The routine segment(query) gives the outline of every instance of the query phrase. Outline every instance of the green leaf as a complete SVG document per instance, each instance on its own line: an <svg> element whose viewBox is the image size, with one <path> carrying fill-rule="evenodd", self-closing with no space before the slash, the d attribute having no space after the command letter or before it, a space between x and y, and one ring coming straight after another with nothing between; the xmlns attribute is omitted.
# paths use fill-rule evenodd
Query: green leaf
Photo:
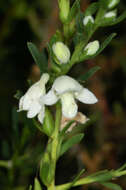
<svg viewBox="0 0 126 190"><path fill-rule="evenodd" d="M41 186L37 178L35 178L34 185L34 190L42 190Z"/></svg>
<svg viewBox="0 0 126 190"><path fill-rule="evenodd" d="M75 2L74 2L69 14L68 21L69 22L73 21L72 20L72 18L73 20L80 9L80 0L75 0Z"/></svg>
<svg viewBox="0 0 126 190"><path fill-rule="evenodd" d="M126 167L126 163L120 167L117 171L121 171L125 169Z"/></svg>
<svg viewBox="0 0 126 190"><path fill-rule="evenodd" d="M58 41L63 41L63 38L61 33L58 29L56 32L51 38L49 43L52 48L52 45Z"/></svg>
<svg viewBox="0 0 126 190"><path fill-rule="evenodd" d="M44 51L44 49L41 53L37 48L32 42L28 42L27 45L30 52L35 62L38 66L40 70L41 74L45 72L47 72L48 62L48 61L45 55Z"/></svg>
<svg viewBox="0 0 126 190"><path fill-rule="evenodd" d="M104 182L112 179L113 175L112 171L109 172L108 171L104 172L102 174L102 172L98 174L97 172L95 176L95 173L93 177L91 174L91 176L94 180L96 182Z"/></svg>
<svg viewBox="0 0 126 190"><path fill-rule="evenodd" d="M85 135L81 133L79 134L78 134L72 137L63 143L61 146L60 156L61 156L67 151L75 144L79 143L82 139L84 136Z"/></svg>
<svg viewBox="0 0 126 190"><path fill-rule="evenodd" d="M85 171L85 169L82 169L72 182L70 185L68 189L71 189L81 176Z"/></svg>
<svg viewBox="0 0 126 190"><path fill-rule="evenodd" d="M101 44L100 48L95 55L95 56L101 53L108 45L116 35L116 33L111 33L113 34L110 34L108 38L106 38L104 42Z"/></svg>
<svg viewBox="0 0 126 190"><path fill-rule="evenodd" d="M94 66L96 67L91 68L86 74L82 75L77 79L81 81L86 81L87 80L95 74L100 68L99 66Z"/></svg>
<svg viewBox="0 0 126 190"><path fill-rule="evenodd" d="M29 189L30 190L32 190L32 186L30 184Z"/></svg>
<svg viewBox="0 0 126 190"><path fill-rule="evenodd" d="M50 153L48 152L50 148L49 146L49 148L44 154L41 160L40 165L40 177L42 181L44 184L44 185L48 186L51 182L53 180L54 174L54 170L53 165L50 159Z"/></svg>
<svg viewBox="0 0 126 190"><path fill-rule="evenodd" d="M126 11L124 11L120 16L115 19L115 21L114 21L108 25L106 26L110 26L115 25L119 23L125 19L126 17Z"/></svg>
<svg viewBox="0 0 126 190"><path fill-rule="evenodd" d="M122 188L118 185L113 183L107 182L103 183L101 183L102 185L106 187L111 189L112 190L122 190Z"/></svg>
<svg viewBox="0 0 126 190"><path fill-rule="evenodd" d="M86 16L92 15L97 11L99 7L99 3L98 2L94 2L96 3L93 3L89 6L88 7L85 11L84 14Z"/></svg>
<svg viewBox="0 0 126 190"><path fill-rule="evenodd" d="M84 14L80 11L79 11L77 16L76 19L76 25L78 33L83 33L84 31L84 27L83 22Z"/></svg>

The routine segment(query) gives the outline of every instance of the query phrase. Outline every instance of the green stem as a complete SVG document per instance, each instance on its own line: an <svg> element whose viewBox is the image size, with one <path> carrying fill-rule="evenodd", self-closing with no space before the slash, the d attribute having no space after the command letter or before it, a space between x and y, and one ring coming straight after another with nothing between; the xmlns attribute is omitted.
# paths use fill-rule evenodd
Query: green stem
<svg viewBox="0 0 126 190"><path fill-rule="evenodd" d="M12 168L12 163L9 159L9 161L0 160L0 167L3 167L8 169Z"/></svg>
<svg viewBox="0 0 126 190"><path fill-rule="evenodd" d="M58 147L59 141L58 143L59 132L61 120L61 106L59 102L58 102L56 106L56 114L55 123L55 127L52 137L53 141L52 139L52 149L51 153L52 167L53 172L54 176L54 178L48 188L48 190L55 190L55 172L56 168L57 154Z"/></svg>

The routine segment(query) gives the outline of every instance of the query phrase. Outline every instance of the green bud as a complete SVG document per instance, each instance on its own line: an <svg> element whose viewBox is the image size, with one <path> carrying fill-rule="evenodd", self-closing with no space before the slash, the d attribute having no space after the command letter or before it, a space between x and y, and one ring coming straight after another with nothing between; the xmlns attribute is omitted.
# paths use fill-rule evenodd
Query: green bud
<svg viewBox="0 0 126 190"><path fill-rule="evenodd" d="M84 16L83 22L84 26L88 24L90 21L93 25L94 21L94 18L90 15L85 17Z"/></svg>
<svg viewBox="0 0 126 190"><path fill-rule="evenodd" d="M95 40L95 41L88 43L86 47L85 46L84 51L86 51L86 55L90 55L89 56L93 55L98 51L99 47L99 41Z"/></svg>
<svg viewBox="0 0 126 190"><path fill-rule="evenodd" d="M69 61L70 57L70 50L69 49L64 43L60 42L55 42L57 43L54 43L52 47L53 53L54 53L56 57L59 62L59 64L65 64Z"/></svg>
<svg viewBox="0 0 126 190"><path fill-rule="evenodd" d="M51 113L47 107L46 106L45 112L45 116L43 124L43 131L46 135L51 136L54 129L54 121Z"/></svg>
<svg viewBox="0 0 126 190"><path fill-rule="evenodd" d="M109 0L108 7L110 9L114 8L120 1L121 0Z"/></svg>
<svg viewBox="0 0 126 190"><path fill-rule="evenodd" d="M58 0L60 12L60 20L64 23L66 23L67 22L70 10L70 0Z"/></svg>

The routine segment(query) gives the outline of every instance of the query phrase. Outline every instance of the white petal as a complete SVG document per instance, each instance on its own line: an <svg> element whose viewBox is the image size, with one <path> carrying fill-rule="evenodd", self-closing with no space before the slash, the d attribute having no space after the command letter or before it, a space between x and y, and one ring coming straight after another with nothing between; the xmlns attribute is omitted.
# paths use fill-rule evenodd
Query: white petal
<svg viewBox="0 0 126 190"><path fill-rule="evenodd" d="M80 93L76 94L75 95L78 100L83 103L89 104L93 104L97 102L98 101L94 94L86 88L83 88L83 89Z"/></svg>
<svg viewBox="0 0 126 190"><path fill-rule="evenodd" d="M73 92L74 91L80 91L83 87L74 79L66 75L65 75L58 77L54 82L54 83L52 87L56 92L58 94L60 94L71 91Z"/></svg>
<svg viewBox="0 0 126 190"><path fill-rule="evenodd" d="M78 108L76 103L74 99L74 97L72 93L65 93L61 95L62 110L63 115L67 118L72 118L76 116Z"/></svg>
<svg viewBox="0 0 126 190"><path fill-rule="evenodd" d="M38 99L41 95L45 94L45 86L42 86L42 88L39 87L39 83L34 83L36 84L32 85L26 93L26 95L30 96L28 97L34 100Z"/></svg>
<svg viewBox="0 0 126 190"><path fill-rule="evenodd" d="M24 97L22 106L23 108L23 110L29 110L30 107L32 102L31 99L27 93L24 95Z"/></svg>
<svg viewBox="0 0 126 190"><path fill-rule="evenodd" d="M38 115L38 119L42 125L44 119L45 113L45 108L44 104L41 108L41 109Z"/></svg>
<svg viewBox="0 0 126 190"><path fill-rule="evenodd" d="M40 111L41 110L41 106L37 101L33 101L35 102L31 102L33 103L31 104L29 109L27 115L28 118L32 118L36 116Z"/></svg>
<svg viewBox="0 0 126 190"><path fill-rule="evenodd" d="M48 73L44 73L41 77L39 81L38 81L40 88L43 84L45 87L46 82L47 83L49 79L49 74Z"/></svg>
<svg viewBox="0 0 126 190"><path fill-rule="evenodd" d="M55 94L53 90L51 90L44 96L40 97L40 105L41 103L47 105L51 105L55 104L58 100L58 98Z"/></svg>

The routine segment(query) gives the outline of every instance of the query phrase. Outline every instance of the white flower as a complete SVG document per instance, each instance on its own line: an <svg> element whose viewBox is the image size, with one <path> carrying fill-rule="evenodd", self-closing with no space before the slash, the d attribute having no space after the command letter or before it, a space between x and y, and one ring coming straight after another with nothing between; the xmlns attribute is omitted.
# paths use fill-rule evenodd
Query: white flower
<svg viewBox="0 0 126 190"><path fill-rule="evenodd" d="M61 64L65 64L69 61L70 57L70 53L69 49L64 43L60 42L55 42L57 43L53 44L52 49L57 58Z"/></svg>
<svg viewBox="0 0 126 190"><path fill-rule="evenodd" d="M85 46L84 51L88 51L87 52L86 54L89 55L93 55L98 51L100 44L99 46L99 41L95 40L95 41L88 43L86 47Z"/></svg>
<svg viewBox="0 0 126 190"><path fill-rule="evenodd" d="M121 0L109 0L108 8L111 9L115 7L119 2Z"/></svg>
<svg viewBox="0 0 126 190"><path fill-rule="evenodd" d="M89 22L94 23L94 18L90 15L85 17L84 16L83 23L85 25L87 25L88 22L91 21Z"/></svg>
<svg viewBox="0 0 126 190"><path fill-rule="evenodd" d="M74 118L76 115L78 111L78 107L75 100L76 99L83 103L89 104L93 104L97 102L98 101L94 94L87 89L88 88L83 88L83 86L79 84L76 80L66 75L64 75L59 77L54 81L54 82L51 89L46 95L42 97L42 101L47 105L52 105L56 103L60 98L61 100L62 108L62 112L65 117L68 118Z"/></svg>
<svg viewBox="0 0 126 190"><path fill-rule="evenodd" d="M49 79L49 75L46 73L44 73L39 81L32 85L25 94L26 95L22 96L19 102L19 110L18 110L19 112L25 110L23 111L27 111L27 116L28 118L32 118L36 116L38 113L38 118L41 123L43 122L44 117L45 107L43 103L41 102L40 101L40 97L41 97L46 94L45 86Z"/></svg>

